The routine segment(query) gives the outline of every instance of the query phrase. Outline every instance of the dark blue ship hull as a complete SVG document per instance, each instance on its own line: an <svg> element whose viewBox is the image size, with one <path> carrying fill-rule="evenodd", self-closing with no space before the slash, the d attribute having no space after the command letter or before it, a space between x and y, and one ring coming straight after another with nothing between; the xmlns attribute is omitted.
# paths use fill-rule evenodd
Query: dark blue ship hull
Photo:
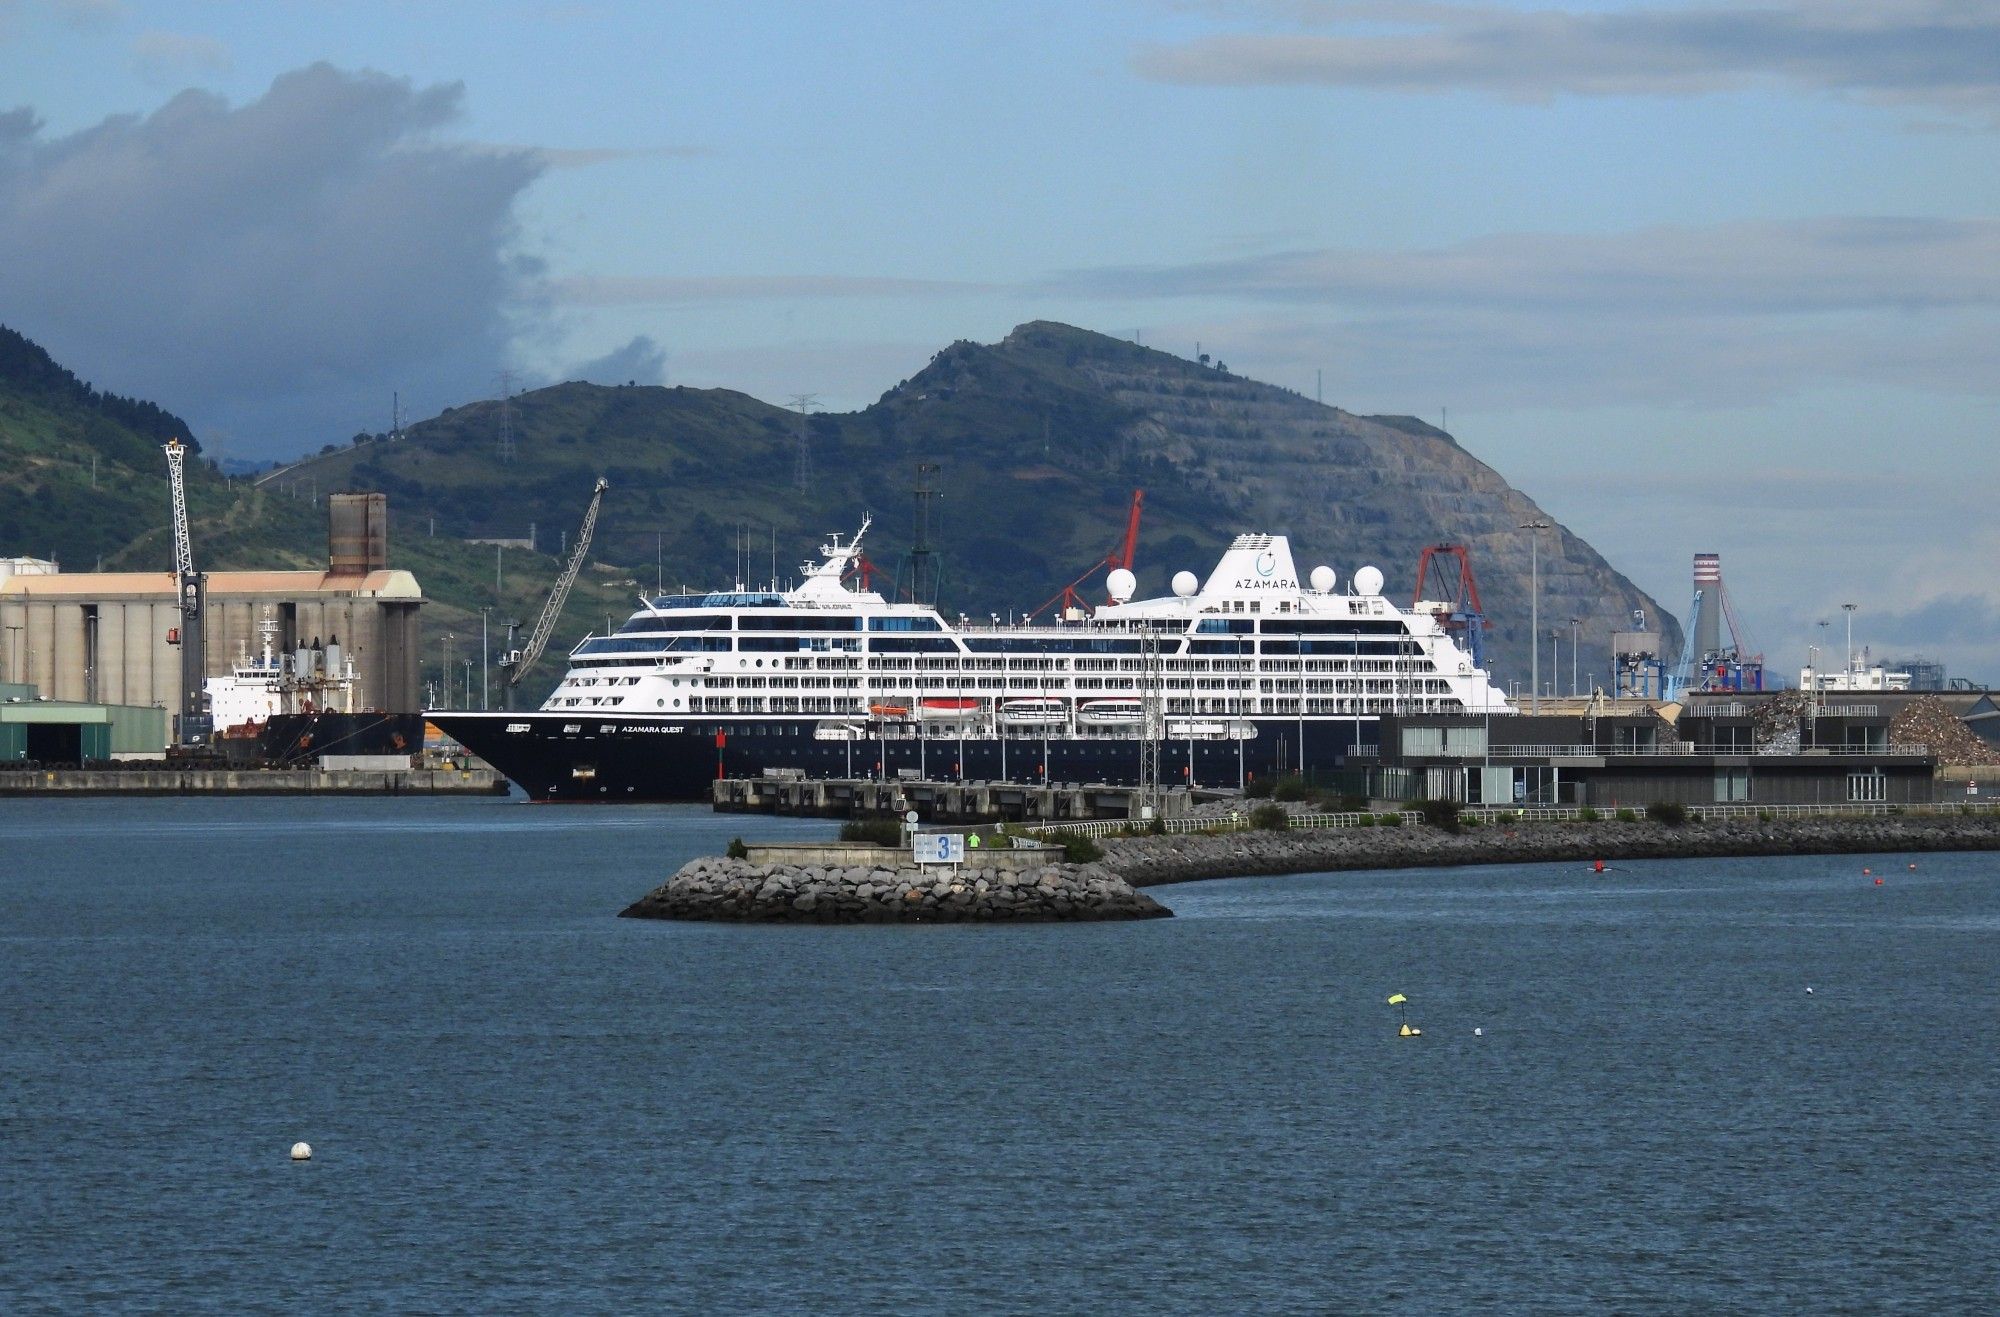
<svg viewBox="0 0 2000 1317"><path fill-rule="evenodd" d="M1140 771L1139 740L1111 736L1046 737L1029 728L1006 736L888 735L852 740L816 740L821 718L706 719L700 722L640 717L580 716L574 713L479 713L432 711L425 717L540 801L705 801L718 777L755 777L769 770L792 770L810 778L876 778L1137 784ZM1280 720L1251 720L1255 735L1244 739L1169 739L1160 743L1162 783L1224 789L1300 770L1326 772L1342 767L1356 745L1373 745L1374 720Z"/></svg>

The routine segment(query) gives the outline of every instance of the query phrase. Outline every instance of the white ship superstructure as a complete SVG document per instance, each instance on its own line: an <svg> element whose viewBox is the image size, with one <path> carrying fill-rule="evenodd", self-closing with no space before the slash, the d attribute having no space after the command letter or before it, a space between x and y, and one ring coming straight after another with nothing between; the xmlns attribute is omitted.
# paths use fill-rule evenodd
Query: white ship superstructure
<svg viewBox="0 0 2000 1317"><path fill-rule="evenodd" d="M647 600L614 635L588 637L571 652L571 668L543 706L544 712L730 719L815 719L819 739L874 738L899 725L915 736L1001 735L1011 728L1057 729L1063 737L1137 737L1153 716L1153 735L1171 739L1252 737L1258 719L1354 720L1394 713L1499 712L1510 706L1432 612L1404 611L1383 596L1381 571L1363 566L1342 592L1331 567L1319 566L1301 581L1286 536L1239 535L1204 581L1180 571L1166 596L1135 601L1130 572L1111 573L1110 602L1085 619L969 620L850 586L867 523L850 542L831 536L796 588L667 595Z"/></svg>
<svg viewBox="0 0 2000 1317"><path fill-rule="evenodd" d="M358 707L358 681L353 661L345 655L336 636L323 645L317 639L288 655L277 651L278 621L267 614L259 621L260 651L255 657L244 650L238 656L229 676L208 678L203 690L217 735L248 735L278 715L323 712L353 713Z"/></svg>

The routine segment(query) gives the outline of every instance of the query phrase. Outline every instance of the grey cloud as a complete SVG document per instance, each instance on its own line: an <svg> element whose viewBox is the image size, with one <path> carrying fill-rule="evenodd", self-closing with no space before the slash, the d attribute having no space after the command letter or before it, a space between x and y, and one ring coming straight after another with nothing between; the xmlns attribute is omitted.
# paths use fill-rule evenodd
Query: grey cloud
<svg viewBox="0 0 2000 1317"><path fill-rule="evenodd" d="M1236 342L1227 352L1239 366L1293 372L1336 363L1346 384L1385 398L1449 395L1469 406L1567 406L1630 403L1761 403L1813 385L1865 382L1976 396L1999 392L2000 222L1893 219L1831 219L1648 230L1614 235L1507 234L1440 249L1393 252L1318 250L1186 265L1073 272L1047 281L1045 293L1125 301L1172 299L1235 311L1201 336Z"/></svg>
<svg viewBox="0 0 2000 1317"><path fill-rule="evenodd" d="M610 353L572 367L564 372L564 378L608 385L636 382L642 384L658 384L664 381L666 368L666 353L650 336L640 335Z"/></svg>
<svg viewBox="0 0 2000 1317"><path fill-rule="evenodd" d="M1423 93L1469 90L1515 100L1540 100L1559 95L1690 96L1761 86L1785 86L1852 95L1872 100L1990 111L2000 104L2000 12L1977 0L1784 0L1758 7L1694 4L1603 11L1506 9L1491 4L1386 6L1378 4L1292 4L1265 11L1292 19L1306 30L1223 33L1141 49L1133 60L1140 75L1162 81L1212 85L1317 85Z"/></svg>
<svg viewBox="0 0 2000 1317"><path fill-rule="evenodd" d="M558 302L582 306L607 306L764 300L951 295L990 290L993 286L969 282L885 277L781 275L773 276L655 277L579 276L550 281L548 292Z"/></svg>
<svg viewBox="0 0 2000 1317"><path fill-rule="evenodd" d="M211 37L166 31L147 31L135 38L132 45L133 69L145 80L159 85L203 74L226 72L233 64L231 52L225 44Z"/></svg>
<svg viewBox="0 0 2000 1317"><path fill-rule="evenodd" d="M1050 288L1113 296L1232 296L1364 306L1454 305L1730 314L2000 306L2000 221L1855 216L1791 222L1743 222L1704 227L1663 227L1613 234L1513 234L1479 238L1452 247L1394 252L1329 249L1298 251L1216 262L1072 272L1052 279Z"/></svg>
<svg viewBox="0 0 2000 1317"><path fill-rule="evenodd" d="M514 251L514 204L545 167L531 153L469 148L433 136L457 114L462 90L320 65L284 74L260 98L236 108L206 92L183 92L149 115L117 116L66 137L45 138L19 110L0 124L0 299L11 322L98 385L156 400L186 416L231 454L284 454L353 432L384 414L389 391L452 402L487 391L512 335L511 320L541 271Z"/></svg>

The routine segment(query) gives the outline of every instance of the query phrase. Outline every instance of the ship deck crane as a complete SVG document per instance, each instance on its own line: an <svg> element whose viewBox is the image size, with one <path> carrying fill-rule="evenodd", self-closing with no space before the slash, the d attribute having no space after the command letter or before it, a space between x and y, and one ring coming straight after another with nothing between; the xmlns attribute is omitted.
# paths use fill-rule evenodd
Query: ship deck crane
<svg viewBox="0 0 2000 1317"><path fill-rule="evenodd" d="M176 438L163 445L168 464L175 556L175 571L180 624L169 636L170 643L177 643L180 650L180 674L176 715L176 744L185 747L205 746L210 741L210 717L204 709L206 671L204 634L206 577L196 569L192 552L190 524L187 509L184 466L187 447Z"/></svg>
<svg viewBox="0 0 2000 1317"><path fill-rule="evenodd" d="M567 597L577 578L590 546L604 493L609 487L609 482L601 477L597 480L572 552L538 618L525 648L511 651L500 660L505 708L513 709L515 690L544 651L552 635Z"/></svg>
<svg viewBox="0 0 2000 1317"><path fill-rule="evenodd" d="M1031 617L1053 609L1059 621L1074 611L1081 612L1089 608L1078 589L1100 570L1131 570L1134 560L1145 494L1144 489L1135 489L1132 494L1124 536L1120 545L1114 548L1063 589L1029 613Z"/></svg>

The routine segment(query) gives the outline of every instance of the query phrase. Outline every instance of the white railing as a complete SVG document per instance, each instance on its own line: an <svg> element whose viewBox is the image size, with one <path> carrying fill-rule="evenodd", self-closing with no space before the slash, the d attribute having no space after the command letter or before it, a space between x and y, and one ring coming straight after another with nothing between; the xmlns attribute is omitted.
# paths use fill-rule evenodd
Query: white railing
<svg viewBox="0 0 2000 1317"><path fill-rule="evenodd" d="M1842 745L1792 747L1771 745L1743 747L1722 745L1705 745L1682 741L1662 741L1651 747L1571 745L1493 745L1489 755L1494 758L1746 756L1795 756L1805 753L1821 757L1858 757L1923 756L1929 753L1928 744L1897 742L1874 748ZM1470 756L1419 755L1418 758L1448 757L1469 761Z"/></svg>
<svg viewBox="0 0 2000 1317"><path fill-rule="evenodd" d="M1849 816L1991 814L2000 811L2000 801L1923 803L1851 802L1828 804L1692 804L1685 806L1689 818L1706 821L1748 818L1786 819ZM1489 807L1469 806L1461 809L1461 817L1491 826L1519 823L1587 821L1616 821L1621 812L1645 820L1644 806ZM1424 821L1420 812L1407 811L1314 813L1288 816L1290 831L1365 826L1417 826ZM1086 821L1008 824L1009 828L1033 834L1081 835L1095 838L1146 831L1147 825L1136 820L1106 819ZM1160 822L1165 835L1176 835L1253 830L1247 814L1165 819Z"/></svg>

